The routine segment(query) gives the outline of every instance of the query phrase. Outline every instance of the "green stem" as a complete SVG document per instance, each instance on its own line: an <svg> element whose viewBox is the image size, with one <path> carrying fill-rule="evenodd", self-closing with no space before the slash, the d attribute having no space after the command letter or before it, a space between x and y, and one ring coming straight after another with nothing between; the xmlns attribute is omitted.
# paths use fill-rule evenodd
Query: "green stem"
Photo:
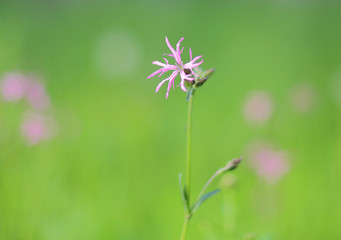
<svg viewBox="0 0 341 240"><path fill-rule="evenodd" d="M205 192L208 187L214 179L223 173L227 171L235 169L241 161L241 158L237 158L230 161L223 167L217 170L210 178L206 183L200 192L194 204L198 202ZM194 208L193 210L192 208L191 214L195 212L196 210L196 208Z"/></svg>
<svg viewBox="0 0 341 240"><path fill-rule="evenodd" d="M183 227L181 235L180 240L185 240L185 235L186 237L188 223L191 215L190 204L190 192L191 162L191 119L192 113L193 97L193 93L190 97L188 105L187 127L187 164L186 173L186 183L185 187L186 187L187 207L188 211L189 212L185 213Z"/></svg>
<svg viewBox="0 0 341 240"><path fill-rule="evenodd" d="M189 218L185 216L183 227L181 235L180 240L185 240L185 237L187 232L187 228L189 220Z"/></svg>
<svg viewBox="0 0 341 240"><path fill-rule="evenodd" d="M191 120L192 112L193 98L193 94L192 94L189 100L188 107L187 127L187 160L186 179L186 192L188 201L187 201L189 205L190 202L190 187L191 169ZM190 207L191 206L188 206L188 210Z"/></svg>
<svg viewBox="0 0 341 240"><path fill-rule="evenodd" d="M206 183L199 194L197 200L195 201L198 201L203 195L205 191L214 179L227 170L228 170L229 166L226 166L216 171Z"/></svg>

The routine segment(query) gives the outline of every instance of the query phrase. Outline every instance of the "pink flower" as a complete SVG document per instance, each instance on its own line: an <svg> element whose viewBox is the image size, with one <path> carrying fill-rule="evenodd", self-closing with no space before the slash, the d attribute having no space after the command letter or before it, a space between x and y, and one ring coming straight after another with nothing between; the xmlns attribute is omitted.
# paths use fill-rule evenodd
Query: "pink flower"
<svg viewBox="0 0 341 240"><path fill-rule="evenodd" d="M268 120L269 120L272 115L273 107L273 102L271 96L265 92L252 92L247 98L246 102L244 106L244 115L247 120L254 123L264 123Z"/></svg>
<svg viewBox="0 0 341 240"><path fill-rule="evenodd" d="M45 86L34 78L30 76L26 76L19 74L8 73L3 79L1 83L1 93L5 101L17 101L23 98L25 98L28 103L33 109L38 110L44 110L50 105L50 100L48 94L46 93Z"/></svg>
<svg viewBox="0 0 341 240"><path fill-rule="evenodd" d="M157 61L151 62L156 65L163 67L153 73L146 78L148 79L158 74L159 74L158 78L159 77L168 71L173 71L169 77L161 81L157 87L155 92L158 92L162 85L167 81L169 81L166 96L168 98L170 88L173 86L174 89L174 81L178 74L180 74L181 81L178 86L181 86L181 89L186 92L187 90L185 86L185 81L194 81L193 75L198 76L192 69L202 64L203 60L196 62L203 56L198 56L192 59L192 52L190 47L189 49L190 57L190 61L184 65L181 58L183 47L180 52L180 44L184 38L180 39L176 46L176 51L170 44L167 37L165 37L168 46L172 53L173 54L163 54L171 57L175 59L175 65L169 64L167 59L164 58L165 63Z"/></svg>
<svg viewBox="0 0 341 240"><path fill-rule="evenodd" d="M28 82L26 92L26 99L29 105L33 108L37 110L44 110L49 106L50 102L49 96L46 93L44 85L40 83L34 79L30 79Z"/></svg>
<svg viewBox="0 0 341 240"><path fill-rule="evenodd" d="M41 141L50 139L52 134L53 128L53 124L54 126L52 119L49 118L44 116L32 113L26 115L21 127L22 134L29 144L32 145L38 144Z"/></svg>
<svg viewBox="0 0 341 240"><path fill-rule="evenodd" d="M26 78L19 74L7 74L3 79L1 85L1 92L4 100L7 101L17 101L24 97L25 94Z"/></svg>
<svg viewBox="0 0 341 240"><path fill-rule="evenodd" d="M262 144L256 144L259 146L253 146L253 150L251 152L250 158L252 167L253 167L259 176L264 177L267 182L272 183L276 183L283 175L289 171L289 165L287 161L287 156L284 151L274 151L272 146L267 144L268 145Z"/></svg>

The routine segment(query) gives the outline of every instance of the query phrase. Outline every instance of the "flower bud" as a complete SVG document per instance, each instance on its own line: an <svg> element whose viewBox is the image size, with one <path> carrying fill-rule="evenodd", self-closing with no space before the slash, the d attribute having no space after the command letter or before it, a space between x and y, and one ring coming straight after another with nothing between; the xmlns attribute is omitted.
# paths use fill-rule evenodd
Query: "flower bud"
<svg viewBox="0 0 341 240"><path fill-rule="evenodd" d="M198 87L202 86L213 73L214 73L215 69L213 67L212 69L206 70L203 72L201 72L198 78L195 82L195 86Z"/></svg>
<svg viewBox="0 0 341 240"><path fill-rule="evenodd" d="M237 158L235 159L234 159L230 161L228 161L226 165L228 171L229 170L234 170L239 165L242 160L242 158Z"/></svg>
<svg viewBox="0 0 341 240"><path fill-rule="evenodd" d="M185 86L188 88L192 88L195 83L194 79L193 81L185 81Z"/></svg>

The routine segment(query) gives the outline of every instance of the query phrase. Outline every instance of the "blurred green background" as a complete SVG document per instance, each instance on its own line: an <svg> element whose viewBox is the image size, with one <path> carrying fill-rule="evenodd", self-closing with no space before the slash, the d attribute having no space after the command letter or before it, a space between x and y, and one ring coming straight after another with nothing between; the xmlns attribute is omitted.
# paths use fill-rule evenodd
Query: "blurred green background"
<svg viewBox="0 0 341 240"><path fill-rule="evenodd" d="M202 68L216 67L216 72L195 95L193 118L193 193L197 194L201 187L213 172L234 157L244 156L244 161L234 174L237 179L236 186L226 188L203 205L190 222L188 239L245 239L254 234L261 240L280 239L341 239L341 187L341 6L340 1L317 0L219 1L75 1L71 0L27 1L0 1L0 75L11 72L40 75L51 101L51 106L45 114L54 119L57 127L52 138L33 145L27 144L20 131L20 125L28 106L22 101L15 103L0 100L0 239L123 239L179 239L183 217L177 175L185 170L187 104L185 100L186 94L176 87L165 100L166 85L158 93L154 93L160 78L145 79L158 68L150 63L155 60L162 60L162 53L169 53L163 37L168 36L173 46L183 36L184 56L187 60L189 46L195 55L203 54L205 61ZM248 146L254 142L265 142L273 145L275 150L285 152L289 170L275 182L267 182L252 166ZM244 110L248 95L254 91L266 92L272 99L271 118L261 123L254 124L245 118ZM291 99L293 89L301 82L313 87L314 100L307 111L297 111Z"/></svg>

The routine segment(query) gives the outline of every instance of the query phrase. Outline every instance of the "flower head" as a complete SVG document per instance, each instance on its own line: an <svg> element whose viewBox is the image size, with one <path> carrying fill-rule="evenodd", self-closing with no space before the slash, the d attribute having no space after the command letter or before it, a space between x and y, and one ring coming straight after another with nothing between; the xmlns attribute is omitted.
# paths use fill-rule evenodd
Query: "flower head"
<svg viewBox="0 0 341 240"><path fill-rule="evenodd" d="M265 179L269 183L274 184L286 174L290 169L288 161L288 154L282 150L278 151L275 150L275 147L270 144L266 143L253 143L248 148L250 163L252 167L257 173L257 174Z"/></svg>
<svg viewBox="0 0 341 240"><path fill-rule="evenodd" d="M277 152L270 149L262 149L256 153L254 157L254 161L255 167L257 170L258 175L263 176L268 182L273 183L277 182L289 169L289 166L286 160L286 155L284 152L280 151Z"/></svg>
<svg viewBox="0 0 341 240"><path fill-rule="evenodd" d="M177 44L175 50L170 44L167 37L165 37L167 45L171 51L171 54L163 54L175 59L175 64L173 65L169 64L168 60L164 57L165 63L157 61L152 62L153 64L162 67L156 71L146 78L148 79L158 74L161 76L168 71L172 71L171 75L167 78L161 81L157 87L155 92L158 92L161 87L164 83L168 81L168 86L166 96L168 98L170 88L173 86L174 89L174 82L177 75L180 75L181 81L179 85L183 91L187 91L185 85L185 81L193 82L194 80L193 75L196 76L198 75L192 70L197 67L203 63L203 58L200 62L196 62L203 56L198 56L192 59L192 53L191 48L189 48L190 60L189 62L184 64L181 58L181 55L183 51L183 47L180 51L180 44L184 38L181 38Z"/></svg>
<svg viewBox="0 0 341 240"><path fill-rule="evenodd" d="M17 101L24 97L25 93L26 80L25 77L19 74L8 74L2 79L1 86L1 93L5 101Z"/></svg>
<svg viewBox="0 0 341 240"><path fill-rule="evenodd" d="M33 78L30 78L28 82L26 92L26 99L29 104L33 109L40 110L46 110L50 103L50 99L45 89L44 85Z"/></svg>
<svg viewBox="0 0 341 240"><path fill-rule="evenodd" d="M22 134L25 139L30 145L34 145L42 141L43 140L47 140L51 138L53 133L54 125L54 121L50 118L39 114L33 113L28 113L29 114L26 114L23 123L22 121L21 130Z"/></svg>

